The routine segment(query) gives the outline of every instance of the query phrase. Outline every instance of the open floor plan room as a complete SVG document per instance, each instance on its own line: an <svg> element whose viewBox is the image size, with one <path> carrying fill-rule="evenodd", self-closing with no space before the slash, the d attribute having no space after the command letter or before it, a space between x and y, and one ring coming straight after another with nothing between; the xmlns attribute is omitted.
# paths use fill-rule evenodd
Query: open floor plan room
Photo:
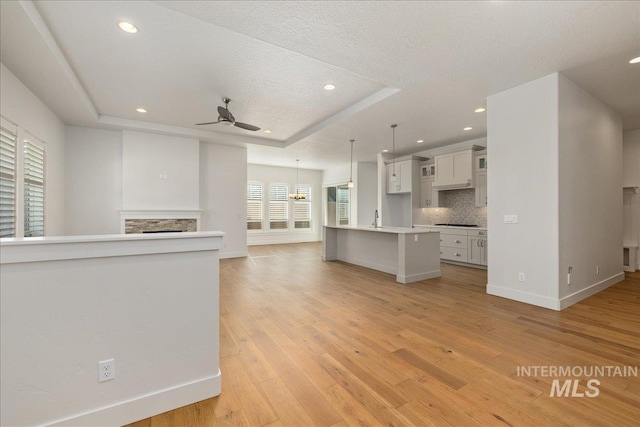
<svg viewBox="0 0 640 427"><path fill-rule="evenodd" d="M626 280L560 312L488 295L485 291L487 272L479 269L442 264L442 277L401 286L392 275L340 262L321 262L319 243L250 247L248 258L222 260L220 272L220 365L224 374L220 396L134 423L131 427L244 425L251 426L441 425L552 426L599 425L638 426L640 382L637 376L616 375L613 371L598 379L600 384L587 387L588 376L568 378L580 380L576 390L565 389L551 397L554 380L559 379L562 387L568 377L550 376L547 367L583 368L583 375L591 366L635 367L640 353L640 273L628 273ZM587 397L595 388L599 391L597 398Z"/></svg>

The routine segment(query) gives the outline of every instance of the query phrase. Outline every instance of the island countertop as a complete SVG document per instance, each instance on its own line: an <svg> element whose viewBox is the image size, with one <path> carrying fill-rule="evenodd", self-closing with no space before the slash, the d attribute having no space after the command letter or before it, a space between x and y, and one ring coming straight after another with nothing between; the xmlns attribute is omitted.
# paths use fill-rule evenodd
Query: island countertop
<svg viewBox="0 0 640 427"><path fill-rule="evenodd" d="M414 234L435 233L439 231L428 229L423 228L401 227L397 227L385 226L377 227L355 226L357 227L349 226L323 226L327 228L340 229L362 231L378 232L382 233L403 234Z"/></svg>

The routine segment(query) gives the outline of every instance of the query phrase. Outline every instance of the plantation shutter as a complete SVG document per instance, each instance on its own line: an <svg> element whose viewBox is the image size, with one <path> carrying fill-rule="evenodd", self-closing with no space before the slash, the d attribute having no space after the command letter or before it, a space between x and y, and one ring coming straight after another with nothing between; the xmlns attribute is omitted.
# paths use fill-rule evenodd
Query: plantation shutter
<svg viewBox="0 0 640 427"><path fill-rule="evenodd" d="M346 187L337 187L336 202L337 216L337 220L339 225L349 225L349 189Z"/></svg>
<svg viewBox="0 0 640 427"><path fill-rule="evenodd" d="M249 183L247 189L247 230L262 230L263 212L263 185L260 183Z"/></svg>
<svg viewBox="0 0 640 427"><path fill-rule="evenodd" d="M305 199L297 200L294 201L294 229L307 229L311 228L311 185L295 185L296 194L305 195Z"/></svg>
<svg viewBox="0 0 640 427"><path fill-rule="evenodd" d="M43 145L32 138L29 138L24 141L24 237L44 236L44 210L45 166L45 151Z"/></svg>
<svg viewBox="0 0 640 427"><path fill-rule="evenodd" d="M288 186L285 184L270 184L269 189L269 225L270 229L288 229L289 212L288 191Z"/></svg>
<svg viewBox="0 0 640 427"><path fill-rule="evenodd" d="M16 128L3 120L0 126L0 237L15 237L16 211Z"/></svg>

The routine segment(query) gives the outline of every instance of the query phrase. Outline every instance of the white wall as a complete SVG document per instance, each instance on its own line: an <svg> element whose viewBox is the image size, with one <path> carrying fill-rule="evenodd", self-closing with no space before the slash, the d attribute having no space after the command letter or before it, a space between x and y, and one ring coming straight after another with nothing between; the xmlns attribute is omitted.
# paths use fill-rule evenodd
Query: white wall
<svg viewBox="0 0 640 427"><path fill-rule="evenodd" d="M489 253L489 276L488 293L559 310L583 299L623 279L621 254L622 226L622 128L620 117L606 106L563 76L556 73L488 97L488 161L492 168L488 176L488 192L492 196L488 210L488 226L491 231L491 249ZM504 215L519 215L518 224L504 224ZM567 285L568 266L573 267L571 285ZM525 281L519 281L519 273L525 273ZM596 265L601 271L596 275Z"/></svg>
<svg viewBox="0 0 640 427"><path fill-rule="evenodd" d="M66 235L76 235L120 234L120 217L119 212L122 208L122 132L97 129L66 126L67 139L66 144L66 214L68 218L66 225Z"/></svg>
<svg viewBox="0 0 640 427"><path fill-rule="evenodd" d="M623 150L624 176L623 185L626 187L640 187L640 129L623 132ZM626 190L624 197L624 239L636 243L640 243L640 194L636 194L630 190ZM638 259L636 269L640 269L640 256Z"/></svg>
<svg viewBox="0 0 640 427"><path fill-rule="evenodd" d="M124 210L199 210L199 140L131 131L123 131L123 193L122 206Z"/></svg>
<svg viewBox="0 0 640 427"><path fill-rule="evenodd" d="M640 129L637 129L624 132L623 137L623 155L624 175L623 184L625 187L638 186L640 187Z"/></svg>
<svg viewBox="0 0 640 427"><path fill-rule="evenodd" d="M226 233L223 241L222 258L238 257L247 256L246 206L247 176L247 148L220 145L205 143L200 143L200 207L203 211L201 230L206 231L222 231Z"/></svg>
<svg viewBox="0 0 640 427"><path fill-rule="evenodd" d="M2 63L0 65L0 114L10 121L22 128L46 144L46 162L45 207L46 211L45 220L45 234L52 236L65 234L65 130L64 123L53 113L9 70ZM21 210L17 216L21 216Z"/></svg>
<svg viewBox="0 0 640 427"><path fill-rule="evenodd" d="M374 220L374 212L378 209L377 196L377 163L370 163L361 162L357 163L356 176L357 202L357 224L360 226L369 226Z"/></svg>
<svg viewBox="0 0 640 427"><path fill-rule="evenodd" d="M488 255L488 293L547 307L555 307L558 299L558 215L559 203L558 180L558 74L553 74L491 96L487 99L488 161L491 169L488 175L488 192L491 196L491 202L488 207L488 223L491 239ZM519 224L504 224L503 215L519 215ZM525 282L518 281L520 272L525 273Z"/></svg>
<svg viewBox="0 0 640 427"><path fill-rule="evenodd" d="M255 245L320 241L322 229L322 172L317 170L299 169L299 184L307 184L312 186L312 229L308 231L298 231L270 230L246 232L248 245ZM290 189L294 188L296 181L296 168L286 168L262 165L249 164L247 171L247 180L265 183L265 195L268 194L268 186L270 182L288 184ZM264 213L265 218L269 217L266 203ZM246 197L246 180L242 195Z"/></svg>
<svg viewBox="0 0 640 427"><path fill-rule="evenodd" d="M50 238L44 244L40 241L3 245L0 278L2 285L0 335L1 359L0 424L4 426L48 425L58 423L65 426L107 426L122 425L214 396L220 392L219 351L219 280L218 249L221 245L220 236L152 236L137 238L108 236L96 239ZM98 361L115 358L115 379L98 383Z"/></svg>
<svg viewBox="0 0 640 427"><path fill-rule="evenodd" d="M622 273L622 221L613 219L622 217L622 184L623 178L622 159L622 118L603 103L560 74L559 79L559 246L559 269L560 299L566 298L606 281L614 279ZM567 282L568 266L574 267L570 285Z"/></svg>

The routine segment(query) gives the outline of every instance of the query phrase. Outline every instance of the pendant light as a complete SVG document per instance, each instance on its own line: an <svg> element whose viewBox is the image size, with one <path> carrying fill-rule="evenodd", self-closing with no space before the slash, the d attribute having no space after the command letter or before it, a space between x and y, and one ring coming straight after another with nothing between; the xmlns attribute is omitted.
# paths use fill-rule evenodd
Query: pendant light
<svg viewBox="0 0 640 427"><path fill-rule="evenodd" d="M354 183L352 178L353 160L353 143L356 141L352 139L350 140L351 146L350 166L350 178L348 184L348 188L352 188L354 187Z"/></svg>
<svg viewBox="0 0 640 427"><path fill-rule="evenodd" d="M296 165L296 182L295 193L290 193L289 196L290 199L298 200L302 200L306 199L306 195L304 194L300 194L299 191L298 179L299 169L299 159L296 159L297 164Z"/></svg>
<svg viewBox="0 0 640 427"><path fill-rule="evenodd" d="M395 162L395 129L397 126L397 124L393 124L391 125L393 137L392 156L393 154L392 163L392 175L391 179L392 181L396 181Z"/></svg>

